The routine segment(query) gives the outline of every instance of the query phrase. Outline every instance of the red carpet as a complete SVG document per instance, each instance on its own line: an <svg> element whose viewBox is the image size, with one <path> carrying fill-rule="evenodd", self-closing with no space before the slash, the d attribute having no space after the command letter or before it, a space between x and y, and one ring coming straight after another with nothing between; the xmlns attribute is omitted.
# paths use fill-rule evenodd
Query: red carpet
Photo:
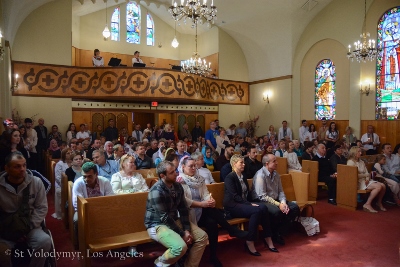
<svg viewBox="0 0 400 267"><path fill-rule="evenodd" d="M263 244L260 240L256 245L257 250L261 253L262 257L254 257L245 252L243 245L244 241L229 238L225 235L220 236L219 251L220 259L225 267L237 266L262 267L267 266L308 267L325 265L331 267L340 266L385 267L400 266L399 256L400 234L400 207L387 207L389 211L376 214L367 213L360 210L354 212L328 204L323 197L314 207L316 219L320 222L321 233L313 237L308 237L298 232L294 232L285 237L286 246L275 245L281 253L273 253L263 248ZM121 259L113 257L107 252L103 252L103 258L92 258L92 266L154 266L153 262L156 257L163 253L164 248L157 244L149 244L138 247L138 251L143 252L144 258L131 258ZM65 229L61 221L55 219L50 216L54 212L53 196L49 194L49 210L46 222L53 235L56 251L63 252L74 252L69 236L69 232ZM79 260L63 257L58 260L58 267L70 267L79 266ZM209 255L207 247L200 266L204 267L213 266L208 261Z"/></svg>

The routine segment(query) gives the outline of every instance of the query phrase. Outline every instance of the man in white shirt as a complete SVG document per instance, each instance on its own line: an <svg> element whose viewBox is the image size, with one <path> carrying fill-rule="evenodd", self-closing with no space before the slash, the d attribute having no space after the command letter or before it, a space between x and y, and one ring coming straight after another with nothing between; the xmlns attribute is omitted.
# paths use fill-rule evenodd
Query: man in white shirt
<svg viewBox="0 0 400 267"><path fill-rule="evenodd" d="M85 128L85 124L80 124L80 130L76 135L77 140L78 138L78 142L84 142L82 141L86 140L90 141L90 137L88 132L87 132Z"/></svg>
<svg viewBox="0 0 400 267"><path fill-rule="evenodd" d="M299 129L299 139L300 143L304 145L304 141L309 128L307 125L307 121L306 120L302 120L302 125Z"/></svg>
<svg viewBox="0 0 400 267"><path fill-rule="evenodd" d="M366 152L367 155L376 155L377 153L377 148L379 145L380 144L379 137L375 132L374 134L374 130L372 125L368 125L367 129L367 133L364 134L361 138L362 143L364 147L367 151Z"/></svg>
<svg viewBox="0 0 400 267"><path fill-rule="evenodd" d="M287 122L285 119L282 123L282 127L279 128L278 139L278 140L285 139L288 137L291 139L289 140L293 140L292 130L288 127L287 126Z"/></svg>
<svg viewBox="0 0 400 267"><path fill-rule="evenodd" d="M390 179L394 180L399 183L400 179L400 160L398 156L394 154L392 154L392 149L391 144L385 142L382 146L382 150L383 154L386 158L386 163L382 166L383 170L391 175Z"/></svg>
<svg viewBox="0 0 400 267"><path fill-rule="evenodd" d="M144 62L140 59L139 55L140 57L140 53L139 51L135 51L134 56L132 59L132 65L135 63L142 63Z"/></svg>
<svg viewBox="0 0 400 267"><path fill-rule="evenodd" d="M140 130L141 127L140 124L136 124L135 126L135 130L133 131L132 132L132 137L136 138L138 142L142 142L143 138L143 134Z"/></svg>

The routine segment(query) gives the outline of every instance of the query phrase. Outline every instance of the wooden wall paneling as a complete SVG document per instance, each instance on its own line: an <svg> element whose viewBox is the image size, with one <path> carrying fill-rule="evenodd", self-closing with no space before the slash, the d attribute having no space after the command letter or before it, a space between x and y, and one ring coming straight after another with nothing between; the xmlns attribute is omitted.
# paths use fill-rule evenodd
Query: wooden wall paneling
<svg viewBox="0 0 400 267"><path fill-rule="evenodd" d="M345 134L345 130L348 125L349 127L349 121L347 120L333 120L335 123L341 137ZM320 120L307 120L308 126L313 123L316 127L317 132L322 125L322 121ZM299 133L298 129L299 129L301 125L301 121L296 125L289 126L294 132L295 139L296 138L298 138ZM329 126L332 121L327 121L327 125L329 128Z"/></svg>
<svg viewBox="0 0 400 267"><path fill-rule="evenodd" d="M97 131L97 125L101 125L103 131L106 128L104 122L104 115L100 112L92 112L91 115L92 119L92 123L90 127L91 130L92 128L92 133Z"/></svg>
<svg viewBox="0 0 400 267"><path fill-rule="evenodd" d="M127 130L128 130L128 117L126 112L121 113L117 114L116 119L116 126L119 132L124 128Z"/></svg>
<svg viewBox="0 0 400 267"><path fill-rule="evenodd" d="M12 95L17 96L36 96L59 97L79 99L94 99L119 100L134 99L140 101L147 101L152 100L187 103L190 98L190 103L221 104L249 104L249 82L231 81L201 77L197 75L187 75L177 71L165 69L121 67L116 68L108 67L101 68L89 67L76 67L25 62L13 61L12 66L14 72L20 74L19 88ZM81 60L91 61L91 57L85 58L81 56Z"/></svg>
<svg viewBox="0 0 400 267"><path fill-rule="evenodd" d="M189 114L186 118L186 122L188 125L188 129L190 133L191 131L195 126L196 119L196 115L194 114Z"/></svg>
<svg viewBox="0 0 400 267"><path fill-rule="evenodd" d="M110 112L105 112L104 115L104 128L103 130L108 127L109 127L109 120L112 119L114 120L114 125L116 125L116 115L114 113Z"/></svg>
<svg viewBox="0 0 400 267"><path fill-rule="evenodd" d="M173 113L159 113L157 114L158 118L158 125L160 125L164 124L164 120L165 122L166 123L172 123L172 119Z"/></svg>
<svg viewBox="0 0 400 267"><path fill-rule="evenodd" d="M89 129L91 129L92 120L91 113L90 111L72 111L72 118L74 123L75 123L77 131L81 130L80 129L80 124L87 124L89 125Z"/></svg>
<svg viewBox="0 0 400 267"><path fill-rule="evenodd" d="M134 124L140 124L143 131L146 127L147 122L148 123L152 123L150 124L154 125L154 113L136 112L134 112Z"/></svg>
<svg viewBox="0 0 400 267"><path fill-rule="evenodd" d="M218 114L205 114L205 124L203 129L205 133L209 128L210 130L210 122L214 121L214 120L218 119Z"/></svg>
<svg viewBox="0 0 400 267"><path fill-rule="evenodd" d="M72 47L71 50L72 50L71 52L72 58L71 62L72 66L76 66L76 50L78 50L74 47Z"/></svg>
<svg viewBox="0 0 400 267"><path fill-rule="evenodd" d="M197 114L196 117L196 122L197 120L200 124L200 126L203 130L205 133L205 115L203 114Z"/></svg>
<svg viewBox="0 0 400 267"><path fill-rule="evenodd" d="M188 114L179 114L178 112L177 117L177 127L175 127L175 131L179 132L178 133L178 137L180 137L179 134L183 126L186 122L187 120L186 115Z"/></svg>

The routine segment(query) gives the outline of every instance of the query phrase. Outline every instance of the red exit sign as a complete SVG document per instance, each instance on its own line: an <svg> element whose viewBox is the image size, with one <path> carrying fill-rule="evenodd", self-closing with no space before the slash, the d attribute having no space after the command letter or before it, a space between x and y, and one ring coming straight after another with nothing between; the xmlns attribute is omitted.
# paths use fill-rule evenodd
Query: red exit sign
<svg viewBox="0 0 400 267"><path fill-rule="evenodd" d="M157 107L158 106L158 102L151 102L151 106L153 107Z"/></svg>

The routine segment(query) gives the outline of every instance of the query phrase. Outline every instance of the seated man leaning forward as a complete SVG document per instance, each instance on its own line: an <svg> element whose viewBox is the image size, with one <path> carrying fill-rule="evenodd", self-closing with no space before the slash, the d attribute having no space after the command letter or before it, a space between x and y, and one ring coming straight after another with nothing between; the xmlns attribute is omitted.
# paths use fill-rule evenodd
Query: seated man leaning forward
<svg viewBox="0 0 400 267"><path fill-rule="evenodd" d="M78 196L85 198L97 197L102 196L114 195L112 187L109 180L103 177L98 175L98 171L97 167L94 163L90 162L86 162L82 167L82 177L78 178L74 183L72 191L72 198L73 206L75 211L73 219L74 227L74 232L77 239L78 237L78 224L77 201Z"/></svg>
<svg viewBox="0 0 400 267"><path fill-rule="evenodd" d="M177 175L173 163L166 161L162 161L157 167L157 173L160 179L150 190L147 201L145 217L145 223L149 236L156 241L160 243L168 249L159 257L155 260L155 266L169 266L175 263L185 254L188 249L188 245L192 244L190 250L184 264L185 267L194 267L199 265L201 259L208 240L207 234L197 226L189 222L189 212L186 203L182 185L176 182Z"/></svg>
<svg viewBox="0 0 400 267"><path fill-rule="evenodd" d="M49 252L51 248L51 237L42 230L41 225L47 213L48 208L45 190L43 183L40 178L33 176L31 172L26 170L26 160L22 154L17 151L9 154L5 159L5 171L0 177L0 266L11 266L11 255L7 255L5 251L12 249L16 243L27 243L32 253L41 252ZM41 256L31 258L29 266L44 266L46 258ZM16 213L20 216L11 216Z"/></svg>
<svg viewBox="0 0 400 267"><path fill-rule="evenodd" d="M276 170L278 164L276 158L273 154L266 154L262 159L263 166L255 175L253 179L253 184L254 190L257 196L256 197L268 207L268 211L270 215L273 238L272 236L273 242L283 245L285 244L282 234L285 233L290 225L299 214L300 210L296 203L288 201L286 201L286 197L282 185L280 177Z"/></svg>

